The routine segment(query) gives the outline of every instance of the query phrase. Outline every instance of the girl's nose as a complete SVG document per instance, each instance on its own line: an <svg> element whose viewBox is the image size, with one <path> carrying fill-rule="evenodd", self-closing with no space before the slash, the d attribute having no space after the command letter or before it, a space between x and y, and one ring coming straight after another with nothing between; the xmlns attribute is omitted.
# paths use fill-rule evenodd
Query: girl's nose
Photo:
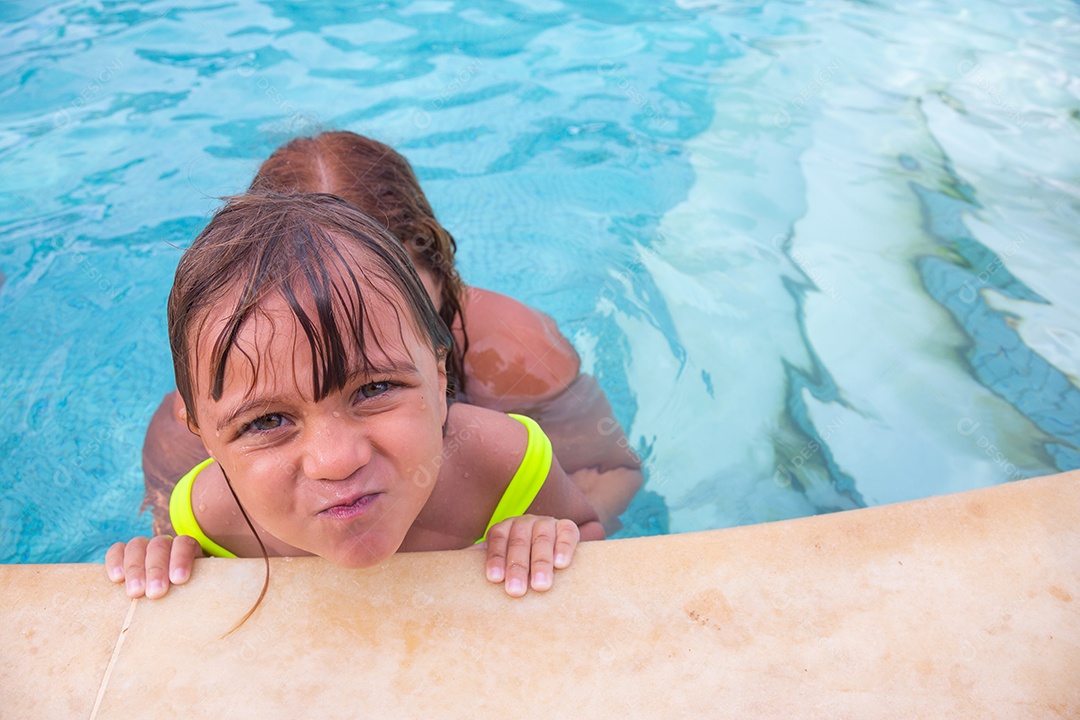
<svg viewBox="0 0 1080 720"><path fill-rule="evenodd" d="M310 421L305 433L302 471L306 477L315 480L345 480L370 461L372 452L371 445L365 434L352 426L349 422L331 416L328 421L324 419Z"/></svg>

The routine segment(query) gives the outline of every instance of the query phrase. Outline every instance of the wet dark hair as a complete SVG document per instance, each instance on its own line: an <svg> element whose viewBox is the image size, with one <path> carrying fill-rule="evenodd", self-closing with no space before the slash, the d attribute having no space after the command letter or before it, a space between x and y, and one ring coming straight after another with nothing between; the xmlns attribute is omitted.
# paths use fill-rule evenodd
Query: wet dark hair
<svg viewBox="0 0 1080 720"><path fill-rule="evenodd" d="M455 267L456 242L450 233L438 222L409 162L391 147L370 138L349 131L327 131L311 137L298 137L279 147L261 166L248 192L319 192L332 193L348 201L383 224L409 250L417 256L417 263L440 281L439 313L448 328L460 320L463 343L451 353L448 362L458 382L457 388L465 391L464 357L469 349L463 311L465 286Z"/></svg>
<svg viewBox="0 0 1080 720"><path fill-rule="evenodd" d="M202 332L206 331L210 312L229 293L240 293L213 345L210 360L211 398L221 398L226 364L234 348L254 366L258 361L235 346L241 329L270 295L284 297L308 339L313 367L313 396L317 401L344 387L351 377L350 357L370 369L365 337L366 293L375 293L397 310L396 305L372 284L373 278L390 285L405 299L411 317L398 319L412 323L418 332L427 337L438 358L452 351L452 336L432 304L405 250L382 225L343 199L327 194L252 194L230 198L184 254L178 266L168 305L168 327L178 391L186 404L189 425L198 427L194 380L200 364L194 352ZM355 270L343 251L348 246L360 250L363 265ZM448 367L448 388L453 387Z"/></svg>

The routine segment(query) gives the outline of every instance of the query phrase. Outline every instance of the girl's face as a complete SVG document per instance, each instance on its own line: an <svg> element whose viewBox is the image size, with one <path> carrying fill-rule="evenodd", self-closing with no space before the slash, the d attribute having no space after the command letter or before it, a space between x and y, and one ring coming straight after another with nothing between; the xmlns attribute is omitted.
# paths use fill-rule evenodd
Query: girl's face
<svg viewBox="0 0 1080 720"><path fill-rule="evenodd" d="M196 409L204 444L223 468L243 506L256 523L282 541L350 568L375 565L396 552L430 495L442 454L442 428L447 416L445 364L414 327L401 293L388 285L377 293L365 288L365 345L372 370L365 371L358 352L348 358L354 370L346 387L317 402L313 397L311 346L283 297L273 296L246 320L227 362L221 400L212 401L207 358L228 311L237 299L227 297L212 310L197 343Z"/></svg>

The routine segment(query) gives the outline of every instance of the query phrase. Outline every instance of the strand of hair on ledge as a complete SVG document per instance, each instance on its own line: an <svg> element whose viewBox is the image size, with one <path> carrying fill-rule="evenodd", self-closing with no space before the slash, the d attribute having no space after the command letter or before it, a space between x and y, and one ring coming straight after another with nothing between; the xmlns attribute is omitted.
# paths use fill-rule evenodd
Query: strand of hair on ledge
<svg viewBox="0 0 1080 720"><path fill-rule="evenodd" d="M224 634L221 639L225 638L241 627L253 614L259 606L267 593L270 575L269 557L265 546L234 490L222 467L222 472L230 491L240 510L244 519L255 537L260 547L265 564L265 573L263 586L259 596L254 604L233 628Z"/></svg>

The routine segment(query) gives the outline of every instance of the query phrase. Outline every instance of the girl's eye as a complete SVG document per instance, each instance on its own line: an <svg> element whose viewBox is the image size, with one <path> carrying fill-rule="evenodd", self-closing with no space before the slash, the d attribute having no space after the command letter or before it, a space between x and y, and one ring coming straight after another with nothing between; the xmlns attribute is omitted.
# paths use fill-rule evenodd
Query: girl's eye
<svg viewBox="0 0 1080 720"><path fill-rule="evenodd" d="M255 419L242 428L242 434L248 431L265 432L273 430L281 426L284 422L284 417L279 414L269 414Z"/></svg>
<svg viewBox="0 0 1080 720"><path fill-rule="evenodd" d="M388 391L393 387L393 383L386 381L380 381L363 384L359 389L359 394L366 398L372 398L380 395Z"/></svg>

